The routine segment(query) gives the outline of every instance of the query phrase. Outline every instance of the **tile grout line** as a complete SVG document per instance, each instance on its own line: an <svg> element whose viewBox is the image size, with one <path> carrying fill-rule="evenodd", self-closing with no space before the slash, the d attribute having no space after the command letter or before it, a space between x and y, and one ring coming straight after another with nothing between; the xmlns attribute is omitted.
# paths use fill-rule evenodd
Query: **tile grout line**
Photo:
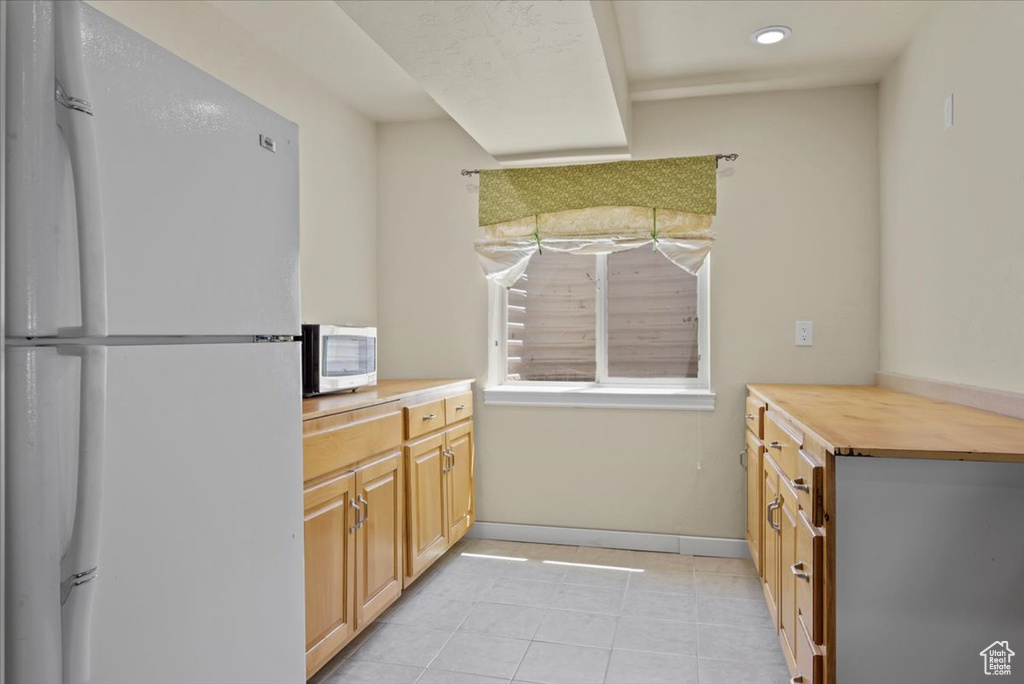
<svg viewBox="0 0 1024 684"><path fill-rule="evenodd" d="M609 656L602 682L606 682L609 674L611 662L613 656L618 635L618 630L623 616L626 599L635 573L630 572L627 578L626 585L620 605L619 614L616 619L616 623L611 646L609 650Z"/></svg>
<svg viewBox="0 0 1024 684"><path fill-rule="evenodd" d="M478 605L484 601L473 601L473 607L467 615L459 624L434 656L428 663L426 667L416 680L419 681L444 649L451 640L460 630L462 626ZM510 681L514 680L528 652L531 645L535 643L532 637L528 640L525 640L528 644L523 654L520 658L514 670ZM567 573L563 573L558 583L551 583L560 587L564 584ZM499 578L493 578L496 584L498 579L516 579L512 578L497 577ZM539 631L540 623L534 631L533 637ZM545 608L545 615L549 612L550 608ZM503 604L506 605L513 605L518 606L518 604ZM453 573L454 574L465 574L463 573ZM578 550L579 547L573 547Z"/></svg>
<svg viewBox="0 0 1024 684"><path fill-rule="evenodd" d="M429 571L429 575L425 574L417 580L424 583L414 592L403 592L406 602L410 602L419 596L426 586L436 580L447 563L451 562L450 558L442 562L436 564ZM431 659L414 681L414 684L422 678L431 663L435 660L437 656L444 647L449 642L463 622L467 619L469 614L467 615L445 641L439 650ZM352 652L352 653L335 667L331 674L340 667L343 662L350 660L363 648L373 635L371 634L366 637ZM365 662L373 662L381 664L409 667L419 667L400 663L390 663L383 661L366 659ZM384 614L402 600L402 595L398 600L382 613L371 625L376 623ZM392 623L384 622L372 631L375 633L381 630L385 626ZM409 625L404 625L400 623L393 623L394 625L405 627L414 627ZM474 609L478 602L472 601ZM435 598L448 598L439 596ZM421 628L424 629L433 629L431 628Z"/></svg>
<svg viewBox="0 0 1024 684"><path fill-rule="evenodd" d="M535 642L534 638L539 630L545 616L550 612L551 608L546 606L541 622L535 630L533 636L530 640L526 650L518 662L509 683L515 680L530 648ZM556 589L555 596L557 596L561 588L565 583L565 578L569 572L565 571L561 575L557 585L560 589ZM580 547L576 546L573 556L577 553Z"/></svg>
<svg viewBox="0 0 1024 684"><path fill-rule="evenodd" d="M462 620L458 624L434 655L429 661L415 681L418 682L430 668L430 665L435 662L439 655L458 632L462 626L476 608L480 601L472 601L473 606Z"/></svg>
<svg viewBox="0 0 1024 684"><path fill-rule="evenodd" d="M702 679L700 672L700 652L699 641L700 625L717 626L735 629L747 629L769 631L771 627L740 625L711 622L703 623L699 616L699 599L703 597L716 599L756 601L758 599L742 596L719 595L713 594L705 595L697 591L695 575L700 574L716 576L739 577L754 579L748 575L723 572L707 572L699 573L695 565L691 565L689 572L693 588L694 606L694 618L692 622L695 626L696 646L697 674L698 682ZM544 609L541 618L531 637L522 640L527 642L527 647L513 671L512 680L518 675L532 644L540 642L536 638L545 619L555 611L561 610L585 614L593 614L589 611L569 608L557 608L551 605L536 607ZM465 617L461 619L417 677L416 682L421 680L442 652L450 643L456 634L461 631L468 618L479 605L488 602L481 599L467 601L471 606ZM437 565L431 577L424 577L425 582L420 585L420 591L408 592L407 601L412 601L422 594L422 589L438 580L446 566L459 556L456 555ZM550 583L556 585L555 596L566 586L573 586L594 589L618 589L618 587L609 587L598 584L581 584L571 581L568 570L559 576L558 580ZM341 660L320 678L321 684L333 676L346 660L350 659L370 641L374 634L390 622L378 622L377 628L346 658ZM619 622L624 615L625 604L630 591L634 586L635 580L634 573L629 573L624 584L617 614L613 615L616 621L616 633L618 630ZM492 580L492 585L502 579L514 580L523 578L496 576L462 571L452 568L448 574L480 577ZM714 661L742 663L754 665L767 664L744 659L736 660L717 658L707 658ZM605 667L604 678L607 679L610 669L611 658L617 642L617 633L609 649L609 660ZM655 591L646 593L673 595L687 595L674 592L659 592ZM574 546L572 556L576 557L582 547ZM684 624L691 621L666 619L666 621ZM522 604L510 603L505 605L518 607ZM645 568L644 570L656 571L660 568ZM606 650L596 646L589 646L599 650ZM464 545L454 550L463 550ZM531 556L528 552L519 555ZM442 595L435 598L450 598ZM544 582L544 580L533 579L537 582ZM592 613L597 616L603 613ZM385 663L385 661L369 661ZM662 618L647 618L653 620ZM552 644L560 644L553 641Z"/></svg>

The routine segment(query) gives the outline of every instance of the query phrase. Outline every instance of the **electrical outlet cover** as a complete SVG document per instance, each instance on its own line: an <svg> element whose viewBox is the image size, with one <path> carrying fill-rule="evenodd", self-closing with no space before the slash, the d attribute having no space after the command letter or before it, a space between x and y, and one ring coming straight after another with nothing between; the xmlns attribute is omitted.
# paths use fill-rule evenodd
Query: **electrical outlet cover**
<svg viewBox="0 0 1024 684"><path fill-rule="evenodd" d="M813 346L813 321L796 321L796 337L795 342L796 346Z"/></svg>

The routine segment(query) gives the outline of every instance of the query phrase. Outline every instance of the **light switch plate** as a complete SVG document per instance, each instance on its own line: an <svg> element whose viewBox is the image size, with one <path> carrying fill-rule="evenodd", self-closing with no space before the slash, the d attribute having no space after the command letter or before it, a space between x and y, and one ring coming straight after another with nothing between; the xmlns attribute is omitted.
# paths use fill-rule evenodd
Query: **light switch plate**
<svg viewBox="0 0 1024 684"><path fill-rule="evenodd" d="M813 321L797 321L796 323L796 337L795 342L796 346L813 346Z"/></svg>
<svg viewBox="0 0 1024 684"><path fill-rule="evenodd" d="M954 124L954 97L952 93L945 98L944 107L944 127L946 131L952 128Z"/></svg>

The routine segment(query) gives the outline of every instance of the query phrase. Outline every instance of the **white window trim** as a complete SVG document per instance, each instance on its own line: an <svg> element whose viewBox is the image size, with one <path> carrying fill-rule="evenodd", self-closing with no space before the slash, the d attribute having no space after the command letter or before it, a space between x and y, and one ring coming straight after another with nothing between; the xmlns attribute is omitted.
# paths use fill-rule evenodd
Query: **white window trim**
<svg viewBox="0 0 1024 684"><path fill-rule="evenodd" d="M607 348L607 323L606 298L602 295L597 297L597 349L598 381L578 383L566 382L507 381L507 342L506 327L507 289L493 282L489 282L488 382L483 391L485 404L521 406L666 409L712 411L715 405L715 393L711 390L710 317L710 255L698 273L698 321L698 377L694 379L671 379L609 378L605 375ZM606 281L606 258L597 258L598 287L603 288Z"/></svg>

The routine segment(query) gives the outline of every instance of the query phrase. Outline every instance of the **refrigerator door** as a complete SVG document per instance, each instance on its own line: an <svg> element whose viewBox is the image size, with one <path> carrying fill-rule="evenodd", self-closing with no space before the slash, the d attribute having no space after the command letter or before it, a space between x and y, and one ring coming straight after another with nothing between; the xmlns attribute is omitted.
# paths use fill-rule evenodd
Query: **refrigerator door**
<svg viewBox="0 0 1024 684"><path fill-rule="evenodd" d="M12 175L46 180L9 215L8 264L26 265L9 276L8 302L13 306L7 335L39 337L292 334L299 333L298 129L295 125L93 9L75 2L31 2L35 9L16 12L7 34L39 36L39 56L23 68L14 124L32 148L12 147ZM23 269L30 277L15 277Z"/></svg>
<svg viewBox="0 0 1024 684"><path fill-rule="evenodd" d="M5 486L6 510L5 545L5 594L12 599L4 614L5 668L6 682L60 682L62 669L61 610L59 594L64 512L61 505L61 432L55 428L63 419L58 403L61 365L55 349L31 349L6 347L5 352Z"/></svg>
<svg viewBox="0 0 1024 684"><path fill-rule="evenodd" d="M153 683L301 682L304 678L304 623L301 444L298 343L267 344L198 344L9 348L7 371L20 380L8 381L8 424L26 425L51 441L7 439L11 460L28 464L20 479L23 487L51 496L25 509L46 522L46 534L20 538L28 556L16 563L21 583L36 594L40 619L28 626L41 638L34 660L21 659L23 667L51 667L42 677L11 677L11 681L61 681L51 676L54 647L66 682ZM78 566L96 562L95 580L67 587ZM89 540L87 518L91 509L99 516L96 538ZM44 412L31 408L45 401L56 408ZM88 478L100 473L100 485L90 488ZM66 587L62 607L57 570ZM31 498L32 491L20 490L22 501ZM19 560L23 549L10 547ZM59 620L54 631L54 607Z"/></svg>

